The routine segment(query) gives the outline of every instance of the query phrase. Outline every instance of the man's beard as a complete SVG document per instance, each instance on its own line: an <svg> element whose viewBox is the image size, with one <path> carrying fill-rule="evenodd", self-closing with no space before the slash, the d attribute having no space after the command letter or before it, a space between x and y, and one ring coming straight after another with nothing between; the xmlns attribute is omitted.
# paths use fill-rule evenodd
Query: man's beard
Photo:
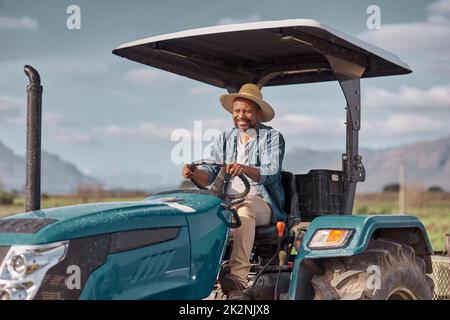
<svg viewBox="0 0 450 320"><path fill-rule="evenodd" d="M249 129L255 129L256 127L256 121L253 125L248 119L243 119L237 120L237 118L234 122L236 128L244 131L244 132ZM239 121L245 121L247 123L248 127L244 129L245 128L240 128L238 124Z"/></svg>

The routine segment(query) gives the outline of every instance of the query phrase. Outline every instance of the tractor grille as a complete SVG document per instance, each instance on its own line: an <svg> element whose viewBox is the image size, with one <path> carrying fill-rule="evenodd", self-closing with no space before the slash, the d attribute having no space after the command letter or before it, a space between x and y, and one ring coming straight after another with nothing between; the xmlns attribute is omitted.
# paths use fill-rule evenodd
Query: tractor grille
<svg viewBox="0 0 450 320"><path fill-rule="evenodd" d="M435 285L434 292L433 300L450 300L450 256L441 256L433 255L432 258L433 271L432 276Z"/></svg>

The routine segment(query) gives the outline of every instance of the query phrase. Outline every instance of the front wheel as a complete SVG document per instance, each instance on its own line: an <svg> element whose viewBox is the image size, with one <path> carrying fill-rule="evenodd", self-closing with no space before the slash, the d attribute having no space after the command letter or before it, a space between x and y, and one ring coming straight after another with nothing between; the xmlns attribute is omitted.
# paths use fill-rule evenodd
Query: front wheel
<svg viewBox="0 0 450 320"><path fill-rule="evenodd" d="M431 278L426 275L424 260L416 255L414 249L407 245L393 241L380 239L371 241L366 251L360 254L350 257L326 259L323 263L324 274L313 276L312 282L314 293L314 299L323 300L431 300L433 296L433 283Z"/></svg>

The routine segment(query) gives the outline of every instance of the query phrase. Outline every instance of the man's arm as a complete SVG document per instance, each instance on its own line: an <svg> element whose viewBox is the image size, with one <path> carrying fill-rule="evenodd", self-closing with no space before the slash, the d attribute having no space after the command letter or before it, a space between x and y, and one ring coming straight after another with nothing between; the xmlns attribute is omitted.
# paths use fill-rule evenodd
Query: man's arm
<svg viewBox="0 0 450 320"><path fill-rule="evenodd" d="M208 184L209 177L207 172L199 169L195 171L193 178L197 183L204 187L206 187Z"/></svg>
<svg viewBox="0 0 450 320"><path fill-rule="evenodd" d="M185 177L185 172L186 168L190 168L189 164L183 167L183 177L187 178L191 178L195 180L198 184L204 187L211 184L216 178L220 170L220 168L216 166L208 165L202 165L202 169L191 168L191 172L187 172ZM222 132L215 140L211 145L210 156L209 160L213 160L218 162L222 162L223 156L223 150L222 150L225 137L225 132Z"/></svg>

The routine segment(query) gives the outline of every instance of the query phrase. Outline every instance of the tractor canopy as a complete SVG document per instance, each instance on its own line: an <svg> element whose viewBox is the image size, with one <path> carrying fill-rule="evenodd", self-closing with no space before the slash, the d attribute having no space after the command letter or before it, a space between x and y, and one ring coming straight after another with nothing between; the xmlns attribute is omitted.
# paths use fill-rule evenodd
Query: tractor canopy
<svg viewBox="0 0 450 320"><path fill-rule="evenodd" d="M346 35L316 21L307 19L295 19L293 20L271 21L207 27L152 37L124 44L115 49L112 53L131 60L235 92L242 84L250 82L263 86L272 86L338 80L338 73L354 77L374 77L407 74L411 72L410 67L393 54L351 36Z"/></svg>
<svg viewBox="0 0 450 320"><path fill-rule="evenodd" d="M365 171L359 151L359 132L361 128L361 97L360 78L398 75L412 73L410 67L393 54L353 37L346 35L316 21L307 19L270 21L209 27L156 36L124 44L113 50L114 54L128 59L225 89L229 92L237 92L244 83L254 83L260 87L319 82L337 80L347 101L346 115L346 151L342 158L342 182L343 196L340 214L351 214L356 190L356 183L365 181Z"/></svg>

